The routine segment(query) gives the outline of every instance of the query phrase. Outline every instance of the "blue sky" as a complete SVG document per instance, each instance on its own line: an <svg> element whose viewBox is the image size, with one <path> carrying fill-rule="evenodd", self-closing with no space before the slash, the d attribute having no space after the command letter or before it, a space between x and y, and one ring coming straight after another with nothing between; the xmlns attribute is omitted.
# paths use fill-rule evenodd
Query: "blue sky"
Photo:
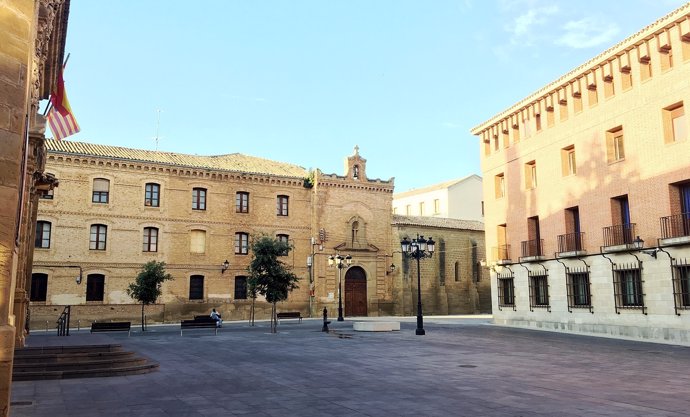
<svg viewBox="0 0 690 417"><path fill-rule="evenodd" d="M343 160L358 144L370 178L395 178L396 193L479 172L479 140L469 133L470 129L683 4L681 0L454 0L355 0L225 1L131 0L109 1L72 0L66 50L71 56L64 76L71 105L82 131L68 140L155 150L157 109L161 111L158 150L203 155L240 153L292 163L330 173L343 174Z"/></svg>

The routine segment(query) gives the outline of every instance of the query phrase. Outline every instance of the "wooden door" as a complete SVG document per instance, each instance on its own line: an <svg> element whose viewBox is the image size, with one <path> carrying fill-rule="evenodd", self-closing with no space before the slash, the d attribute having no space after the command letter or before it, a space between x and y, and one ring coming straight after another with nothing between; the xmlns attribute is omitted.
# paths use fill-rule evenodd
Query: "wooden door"
<svg viewBox="0 0 690 417"><path fill-rule="evenodd" d="M352 267L347 270L345 278L345 294L344 304L345 316L349 317L356 316L367 316L367 288L366 275L363 269L359 267Z"/></svg>

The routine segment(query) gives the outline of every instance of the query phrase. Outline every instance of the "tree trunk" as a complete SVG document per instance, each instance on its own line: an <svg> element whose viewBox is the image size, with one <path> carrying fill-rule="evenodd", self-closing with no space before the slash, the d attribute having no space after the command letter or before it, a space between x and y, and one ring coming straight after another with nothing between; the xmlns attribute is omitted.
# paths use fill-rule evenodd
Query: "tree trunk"
<svg viewBox="0 0 690 417"><path fill-rule="evenodd" d="M142 301L141 321L142 332L145 331L144 314L144 309L145 305Z"/></svg>
<svg viewBox="0 0 690 417"><path fill-rule="evenodd" d="M276 303L275 300L272 304L271 319L271 332L273 333L277 333L277 322L276 307Z"/></svg>
<svg viewBox="0 0 690 417"><path fill-rule="evenodd" d="M256 298L255 294L252 298L252 301L250 309L250 325L253 326L254 326L255 322L255 302Z"/></svg>

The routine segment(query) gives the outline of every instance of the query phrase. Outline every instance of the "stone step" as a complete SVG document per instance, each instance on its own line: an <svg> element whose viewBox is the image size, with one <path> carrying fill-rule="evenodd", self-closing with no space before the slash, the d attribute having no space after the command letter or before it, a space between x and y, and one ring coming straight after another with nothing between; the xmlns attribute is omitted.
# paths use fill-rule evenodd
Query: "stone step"
<svg viewBox="0 0 690 417"><path fill-rule="evenodd" d="M122 351L122 345L118 344L106 344L104 345L88 345L66 346L55 346L33 347L27 347L15 349L15 357L26 355L44 354L75 353L104 352Z"/></svg>
<svg viewBox="0 0 690 417"><path fill-rule="evenodd" d="M95 369L122 368L121 367L142 365L147 363L146 358L137 357L132 354L129 357L97 360L72 362L42 363L37 363L14 365L13 373L18 374L27 372L50 371L90 370Z"/></svg>
<svg viewBox="0 0 690 417"><path fill-rule="evenodd" d="M88 362L96 360L125 358L134 355L134 353L122 350L123 351L101 352L87 352L55 354L37 354L16 356L14 360L14 367L26 364L47 363L71 363Z"/></svg>
<svg viewBox="0 0 690 417"><path fill-rule="evenodd" d="M152 372L158 369L159 365L156 363L148 363L143 365L131 366L116 368L81 370L55 371L47 371L27 372L19 374L13 374L13 381L45 380L58 379L83 378L96 377L110 377L143 374Z"/></svg>

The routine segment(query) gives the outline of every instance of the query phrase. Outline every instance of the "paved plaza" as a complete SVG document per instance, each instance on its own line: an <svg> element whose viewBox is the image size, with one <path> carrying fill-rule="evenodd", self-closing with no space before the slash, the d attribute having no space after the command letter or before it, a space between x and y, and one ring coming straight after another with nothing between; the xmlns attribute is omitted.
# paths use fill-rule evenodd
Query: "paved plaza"
<svg viewBox="0 0 690 417"><path fill-rule="evenodd" d="M279 326L279 334L270 334L266 321L251 327L246 323L226 323L216 337L210 329L193 330L180 336L179 325L151 327L151 332L126 334L91 335L83 330L63 338L37 332L29 337L29 345L118 343L161 364L159 370L149 374L120 377L22 382L13 382L11 417L103 416L189 417L204 416L309 417L324 416L373 417L396 416L627 416L690 416L690 347L685 347L507 328L491 325L486 317L431 317L425 319L426 336L415 336L415 318L370 319L402 321L401 331L381 333L352 332L352 321L332 322L330 334L321 332L321 320L287 321Z"/></svg>

